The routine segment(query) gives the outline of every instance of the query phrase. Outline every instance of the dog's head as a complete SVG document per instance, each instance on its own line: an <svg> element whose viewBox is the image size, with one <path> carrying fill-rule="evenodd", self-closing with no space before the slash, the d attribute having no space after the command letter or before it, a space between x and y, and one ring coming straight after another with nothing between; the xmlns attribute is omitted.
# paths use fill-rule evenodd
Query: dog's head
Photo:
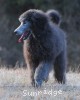
<svg viewBox="0 0 80 100"><path fill-rule="evenodd" d="M31 35L34 35L41 31L43 31L47 22L47 18L48 19L46 15L43 11L39 10L34 10L36 9L32 10L34 9L30 10L29 10L25 12L19 17L19 21L21 22L20 26L14 31L17 35L20 35L19 41L17 42L21 42L26 39Z"/></svg>

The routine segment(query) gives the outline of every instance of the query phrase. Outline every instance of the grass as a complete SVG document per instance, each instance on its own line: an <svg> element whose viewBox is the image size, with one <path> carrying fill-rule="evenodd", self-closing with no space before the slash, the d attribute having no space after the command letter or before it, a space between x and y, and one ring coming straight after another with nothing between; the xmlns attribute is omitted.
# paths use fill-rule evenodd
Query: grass
<svg viewBox="0 0 80 100"><path fill-rule="evenodd" d="M9 69L10 70L3 68L1 68L0 71L0 100L80 100L80 73L75 73L71 72L67 73L67 83L65 85L59 84L54 81L54 78L52 78L52 73L50 74L50 78L48 82L47 83L43 83L42 87L37 89L31 86L30 81L29 74L27 70L28 69L15 69L17 70Z"/></svg>

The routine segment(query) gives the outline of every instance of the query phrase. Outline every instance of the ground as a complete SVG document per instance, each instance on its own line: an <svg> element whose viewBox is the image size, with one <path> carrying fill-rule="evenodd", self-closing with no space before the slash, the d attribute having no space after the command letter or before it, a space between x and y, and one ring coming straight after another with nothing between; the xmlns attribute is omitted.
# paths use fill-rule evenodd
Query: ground
<svg viewBox="0 0 80 100"><path fill-rule="evenodd" d="M27 71L27 68L26 70L24 69L15 69L17 70L9 69L10 70L3 68L1 68L0 71L0 100L80 100L80 73L74 72L76 73L71 72L67 73L67 83L64 85L59 84L55 83L54 79L52 79L52 74L50 74L50 78L48 82L43 84L41 88L35 89L30 85L29 74Z"/></svg>

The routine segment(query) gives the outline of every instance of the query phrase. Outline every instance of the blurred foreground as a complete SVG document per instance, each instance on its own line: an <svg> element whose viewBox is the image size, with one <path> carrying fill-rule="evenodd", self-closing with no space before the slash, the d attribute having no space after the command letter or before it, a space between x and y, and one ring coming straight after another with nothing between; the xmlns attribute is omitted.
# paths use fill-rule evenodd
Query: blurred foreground
<svg viewBox="0 0 80 100"><path fill-rule="evenodd" d="M8 70L4 69L0 69L0 100L80 100L80 74L76 72L74 73L71 72L67 73L67 84L63 85L55 83L54 78L52 78L52 74L50 74L50 78L48 82L43 84L41 88L37 89L33 88L30 84L30 80L28 75L29 75L27 71L27 68L26 70L22 69L18 69L14 70L12 69ZM40 91L43 93L38 95L37 93L40 92ZM58 91L61 91L61 94L58 93ZM35 93L31 95L30 94L30 93ZM28 92L29 94L26 93ZM51 92L52 90L52 94Z"/></svg>

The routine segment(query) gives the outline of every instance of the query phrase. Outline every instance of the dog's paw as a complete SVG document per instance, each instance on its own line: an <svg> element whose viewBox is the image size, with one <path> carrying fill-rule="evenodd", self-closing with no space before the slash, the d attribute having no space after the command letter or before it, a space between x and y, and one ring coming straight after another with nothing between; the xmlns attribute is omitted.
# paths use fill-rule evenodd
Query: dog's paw
<svg viewBox="0 0 80 100"><path fill-rule="evenodd" d="M38 87L37 88L41 87L42 83L42 80L35 80L34 87Z"/></svg>
<svg viewBox="0 0 80 100"><path fill-rule="evenodd" d="M47 78L45 79L44 80L45 83L48 82L49 78Z"/></svg>
<svg viewBox="0 0 80 100"><path fill-rule="evenodd" d="M66 79L65 75L61 77L57 77L56 81L60 84L65 84L66 83Z"/></svg>

